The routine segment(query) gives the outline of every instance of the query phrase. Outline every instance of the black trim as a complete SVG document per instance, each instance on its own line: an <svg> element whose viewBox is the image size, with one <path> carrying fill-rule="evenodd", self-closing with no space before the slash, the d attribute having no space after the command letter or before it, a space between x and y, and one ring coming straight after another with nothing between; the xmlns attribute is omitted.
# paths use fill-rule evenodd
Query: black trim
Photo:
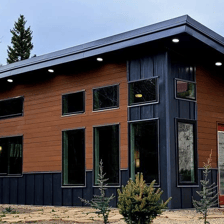
<svg viewBox="0 0 224 224"><path fill-rule="evenodd" d="M23 96L19 96L17 97L9 98L0 100L0 104L2 102L18 99L19 101L19 99L23 99L21 100L22 104L22 109L21 113L11 114L6 115L2 116L0 116L0 120L3 119L13 118L16 117L23 116L24 112L24 98Z"/></svg>
<svg viewBox="0 0 224 224"><path fill-rule="evenodd" d="M153 77L144 79L140 79L133 81L129 81L128 84L128 107L141 105L144 104L159 103L159 90L158 79L159 77L157 76L155 77ZM130 104L130 87L129 83L130 84L143 81L151 80L154 79L155 79L155 85L156 91L155 89L156 95L156 100L148 101L146 101L138 103L134 103Z"/></svg>
<svg viewBox="0 0 224 224"><path fill-rule="evenodd" d="M103 87L93 88L92 90L92 94L93 106L93 110L94 112L98 111L102 111L106 110L111 109L119 108L120 99L119 88L119 84L111 84L113 85L101 86ZM95 90L111 87L115 87L113 86L117 86L117 106L105 107L100 108L98 109L94 109L94 90Z"/></svg>
<svg viewBox="0 0 224 224"><path fill-rule="evenodd" d="M128 166L129 176L131 179L131 154L130 149L131 151L130 130L130 126L135 123L139 123L150 122L156 121L157 125L157 134L158 150L158 183L155 183L154 187L160 187L161 182L161 178L160 163L160 137L159 139L160 130L159 123L160 125L159 118L151 118L153 119L136 120L132 121L128 121ZM149 184L151 183L146 183Z"/></svg>
<svg viewBox="0 0 224 224"><path fill-rule="evenodd" d="M85 90L81 90L81 91L74 92L72 93L62 94L62 116L65 116L77 114L81 114L85 113ZM76 94L77 93L81 93L82 91L83 95L83 110L81 111L73 112L69 113L68 111L68 113L64 113L63 110L63 97L67 96L68 95Z"/></svg>
<svg viewBox="0 0 224 224"><path fill-rule="evenodd" d="M180 187L182 186L180 185L186 186L193 187L191 186L198 185L198 160L197 143L197 121L195 120L185 119L175 118L175 122L176 146L176 168L177 182L177 186ZM179 121L180 123L193 124L193 129L194 133L193 137L194 147L194 168L195 182L186 182L188 181L179 182L179 158L178 141L178 125Z"/></svg>
<svg viewBox="0 0 224 224"><path fill-rule="evenodd" d="M120 146L121 142L120 136L121 138L120 132L121 132L120 128L121 128L119 123L113 123L115 124L110 124L95 126L93 126L93 162L92 179L93 187L99 187L99 185L96 185L95 182L95 130L96 128L105 127L114 126L118 126L118 131L119 139L118 137L119 145L118 143L119 149L118 148L119 152L118 154L119 158L119 162L118 160L119 168L118 172L119 176L118 178L119 182L117 184L115 183L111 184L107 183L107 186L110 187L120 187L121 177L121 171L120 167L121 157L120 153L121 153L120 149L121 145ZM105 171L104 172L105 174Z"/></svg>
<svg viewBox="0 0 224 224"><path fill-rule="evenodd" d="M182 100L190 101L192 102L196 102L197 100L197 86L195 81L191 81L177 78L175 78L175 86L174 84L175 90L175 99ZM177 94L177 81L181 81L189 83L191 83L195 84L195 99L186 98L182 97L178 97Z"/></svg>
<svg viewBox="0 0 224 224"><path fill-rule="evenodd" d="M62 188L65 187L69 188L70 186L70 188L75 187L86 187L86 129L85 127L83 128L84 127L80 128L70 129L62 130L62 159L61 163L62 167L61 176L61 186ZM64 152L63 154L64 142L63 133L66 132L72 131L76 131L77 130L84 130L84 167L85 171L84 174L85 172L84 184L63 184L63 160L64 162L63 156Z"/></svg>

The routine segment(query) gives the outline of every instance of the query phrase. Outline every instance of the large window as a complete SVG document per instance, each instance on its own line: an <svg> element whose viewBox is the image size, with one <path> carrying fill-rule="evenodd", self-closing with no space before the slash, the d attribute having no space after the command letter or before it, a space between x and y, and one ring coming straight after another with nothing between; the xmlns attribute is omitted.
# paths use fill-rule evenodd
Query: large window
<svg viewBox="0 0 224 224"><path fill-rule="evenodd" d="M156 183L159 184L158 155L158 120L151 120L147 121L134 122L130 124L130 164L131 178L134 180L136 174L139 172L143 173L144 178L146 183L150 183L154 180L156 180Z"/></svg>
<svg viewBox="0 0 224 224"><path fill-rule="evenodd" d="M81 113L84 113L85 111L85 93L86 92L82 91L80 92L79 92L68 94L62 96L62 114L65 115Z"/></svg>
<svg viewBox="0 0 224 224"><path fill-rule="evenodd" d="M0 138L0 175L21 175L22 173L22 152L23 154L22 145L22 136L16 136L18 137L14 137Z"/></svg>
<svg viewBox="0 0 224 224"><path fill-rule="evenodd" d="M157 79L158 78L151 78L153 79L141 80L129 83L129 105L141 104L145 103L156 102L158 101Z"/></svg>
<svg viewBox="0 0 224 224"><path fill-rule="evenodd" d="M63 131L63 165L62 163L63 169L63 178L63 183L62 183L64 186L69 185L85 185L85 129L79 129L75 130Z"/></svg>
<svg viewBox="0 0 224 224"><path fill-rule="evenodd" d="M176 80L176 98L191 100L196 100L196 83L188 81L182 80Z"/></svg>
<svg viewBox="0 0 224 224"><path fill-rule="evenodd" d="M94 129L94 182L96 186L99 172L99 163L101 159L103 162L103 170L106 174L105 178L109 178L108 179L107 183L110 185L118 185L119 183L119 125L112 125L108 126L96 127Z"/></svg>
<svg viewBox="0 0 224 224"><path fill-rule="evenodd" d="M178 159L178 183L181 184L196 184L197 182L197 161L196 142L196 136L195 138L196 132L196 125L195 121L183 120L177 119L177 137Z"/></svg>
<svg viewBox="0 0 224 224"><path fill-rule="evenodd" d="M0 119L14 117L18 116L22 116L23 114L23 97L16 97L18 98L13 98L5 100L1 100L0 103Z"/></svg>
<svg viewBox="0 0 224 224"><path fill-rule="evenodd" d="M93 90L93 110L101 110L106 109L119 107L119 85L112 85L114 86L110 86L98 88Z"/></svg>

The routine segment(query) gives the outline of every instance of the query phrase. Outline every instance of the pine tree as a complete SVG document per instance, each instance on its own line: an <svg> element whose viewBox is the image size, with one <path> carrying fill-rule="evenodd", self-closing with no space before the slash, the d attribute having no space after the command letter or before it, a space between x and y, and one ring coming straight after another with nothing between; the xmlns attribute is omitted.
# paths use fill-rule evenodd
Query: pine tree
<svg viewBox="0 0 224 224"><path fill-rule="evenodd" d="M199 201L195 200L193 200L193 204L196 209L196 211L202 214L203 215L204 223L205 224L210 222L207 222L208 210L208 208L210 208L217 205L218 201L218 193L216 193L217 186L215 183L211 184L208 182L210 182L208 178L209 172L210 174L211 165L212 157L211 159L212 153L212 151L207 161L207 163L204 163L204 167L205 169L203 172L203 180L200 180L202 186L202 190L200 191L196 191L197 193L201 198Z"/></svg>
<svg viewBox="0 0 224 224"><path fill-rule="evenodd" d="M7 51L8 55L7 62L9 64L18 61L22 60L27 59L30 57L30 52L33 48L33 44L31 43L32 39L32 32L29 26L26 30L25 27L25 25L27 21L25 21L25 17L22 15L21 14L16 23L15 21L14 28L9 32L11 32L13 36L12 35L11 41L12 47L8 46L8 50Z"/></svg>
<svg viewBox="0 0 224 224"><path fill-rule="evenodd" d="M123 215L124 219L127 224L148 224L153 222L157 215L161 214L166 207L166 206L171 199L170 197L166 202L161 201L161 195L163 192L159 187L157 190L154 188L155 180L151 182L148 186L143 179L143 173L137 173L135 177L135 182L131 178L128 182L126 186L122 186L122 190L118 190L118 206L120 214Z"/></svg>
<svg viewBox="0 0 224 224"><path fill-rule="evenodd" d="M104 179L106 173L103 174L103 163L101 159L99 166L99 170L98 179L97 178L99 185L100 195L94 195L92 200L90 201L80 198L80 200L86 204L91 206L92 208L96 209L95 213L99 216L102 215L105 224L108 223L108 219L109 213L111 210L109 203L115 196L113 194L109 197L107 197L105 196L105 192L107 184L105 182L109 179Z"/></svg>

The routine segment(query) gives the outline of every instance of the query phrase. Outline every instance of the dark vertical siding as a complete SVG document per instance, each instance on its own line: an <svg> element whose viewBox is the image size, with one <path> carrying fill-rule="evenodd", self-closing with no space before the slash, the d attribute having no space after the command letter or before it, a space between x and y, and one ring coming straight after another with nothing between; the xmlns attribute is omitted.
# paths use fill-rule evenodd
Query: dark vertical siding
<svg viewBox="0 0 224 224"><path fill-rule="evenodd" d="M163 53L158 53L151 56L146 56L139 59L130 60L128 64L129 65L128 72L128 81L132 81L144 79L149 78L158 77L159 98L158 102L146 105L141 105L137 106L129 107L129 121L141 120L148 119L159 118L159 152L160 158L159 156L160 161L159 162L160 166L159 171L160 169L160 185L164 192L162 196L163 199L166 199L168 195L167 192L167 162L166 157L167 159L166 142L166 114L165 110L166 106L166 100L164 96L166 95L165 80L166 75L168 67L167 63L166 52L161 52Z"/></svg>
<svg viewBox="0 0 224 224"><path fill-rule="evenodd" d="M61 187L61 173L45 173L25 174L21 177L0 177L0 199L1 204L21 204L38 205L73 206L80 206L85 205L80 201L79 197L87 200L91 200L94 194L99 194L99 190L97 187L93 187L92 182L92 171L88 171L86 174L86 183L87 183L85 187L67 187L65 188ZM110 205L116 208L117 202L117 189L121 187L109 187L106 191L106 196L111 196L109 195L114 194L115 198L111 201ZM126 185L129 175L127 170L121 170L121 184Z"/></svg>
<svg viewBox="0 0 224 224"><path fill-rule="evenodd" d="M169 100L170 112L169 118L170 120L170 151L171 149L170 156L170 160L171 164L176 164L171 167L171 175L170 179L171 187L171 193L172 197L171 204L171 208L192 208L192 196L195 195L195 191L196 187L185 187L187 186L181 187L182 186L177 187L177 176L178 160L176 152L177 152L176 138L177 138L175 118L187 119L191 119L195 120L197 119L196 114L196 102L184 100L175 99L175 78L177 78L191 81L195 81L195 69L193 64L184 61L184 59L178 59L169 54L169 72L167 80L168 80L169 91L168 96L169 94L168 102Z"/></svg>
<svg viewBox="0 0 224 224"><path fill-rule="evenodd" d="M43 183L44 187L44 205L52 205L52 187L53 189L52 182L53 184L52 178L52 174L50 173L48 173L44 175L44 185Z"/></svg>
<svg viewBox="0 0 224 224"><path fill-rule="evenodd" d="M35 176L35 205L42 205L44 201L44 179L42 174L38 174L36 175Z"/></svg>

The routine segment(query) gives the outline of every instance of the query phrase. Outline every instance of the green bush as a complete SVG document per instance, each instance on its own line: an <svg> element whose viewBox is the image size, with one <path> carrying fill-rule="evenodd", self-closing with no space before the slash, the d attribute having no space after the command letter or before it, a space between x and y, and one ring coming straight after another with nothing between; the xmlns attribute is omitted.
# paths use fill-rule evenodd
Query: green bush
<svg viewBox="0 0 224 224"><path fill-rule="evenodd" d="M143 175L138 173L135 177L135 181L129 180L127 185L122 187L122 191L118 190L118 206L120 214L124 216L125 222L129 224L147 224L152 223L152 221L157 215L162 213L162 209L165 209L167 204L172 199L170 198L165 202L161 201L161 194L164 192L159 189L155 190L154 186L155 180L148 186L143 179Z"/></svg>

